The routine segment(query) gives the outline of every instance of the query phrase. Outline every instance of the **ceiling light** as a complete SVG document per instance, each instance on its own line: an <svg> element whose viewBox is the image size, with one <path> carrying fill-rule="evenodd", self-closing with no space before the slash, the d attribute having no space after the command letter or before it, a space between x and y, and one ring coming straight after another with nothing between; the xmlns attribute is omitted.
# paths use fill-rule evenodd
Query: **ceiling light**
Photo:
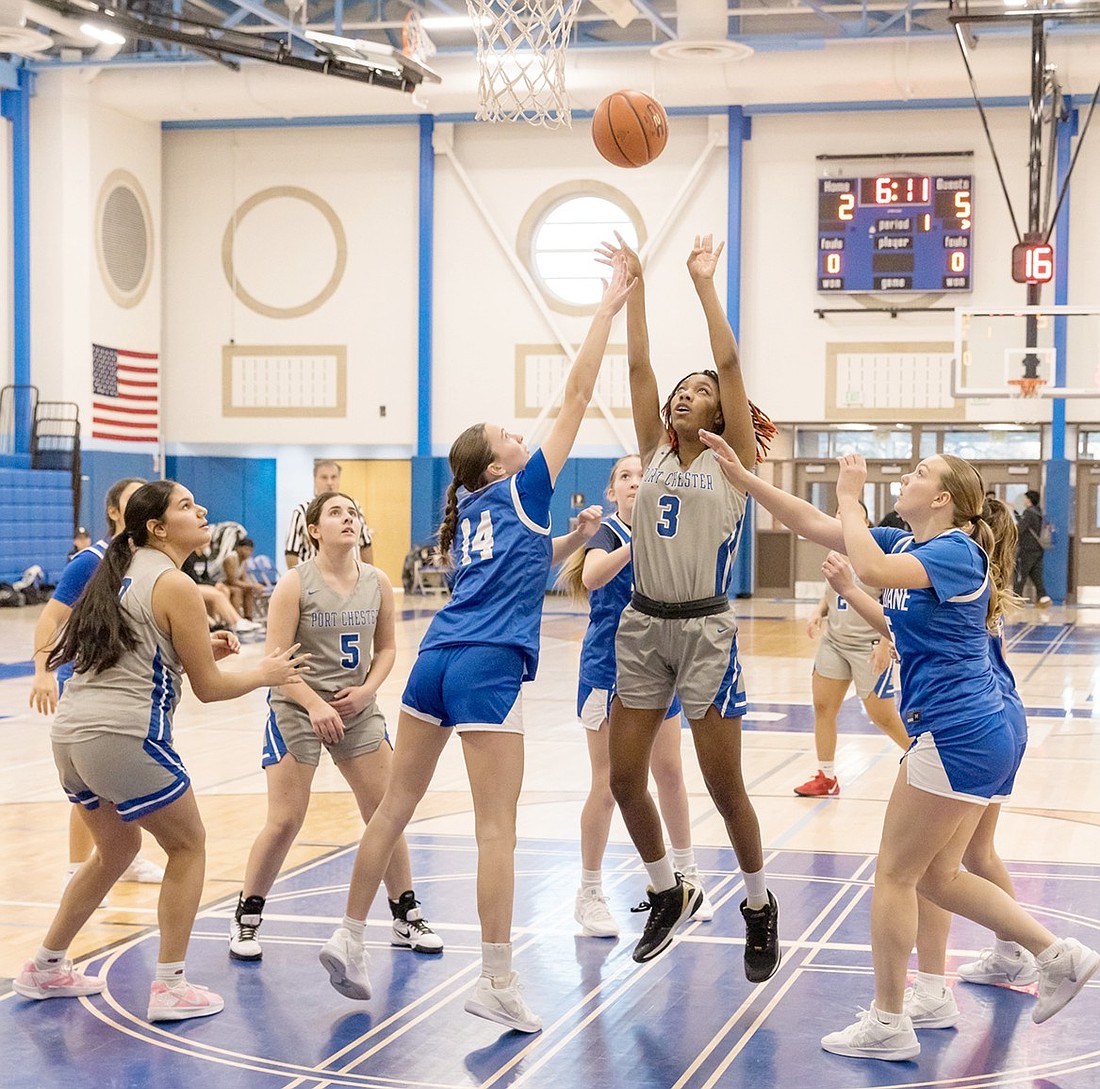
<svg viewBox="0 0 1100 1089"><path fill-rule="evenodd" d="M86 36L103 44L114 45L122 45L126 43L126 38L115 31L85 22L80 27L80 32Z"/></svg>

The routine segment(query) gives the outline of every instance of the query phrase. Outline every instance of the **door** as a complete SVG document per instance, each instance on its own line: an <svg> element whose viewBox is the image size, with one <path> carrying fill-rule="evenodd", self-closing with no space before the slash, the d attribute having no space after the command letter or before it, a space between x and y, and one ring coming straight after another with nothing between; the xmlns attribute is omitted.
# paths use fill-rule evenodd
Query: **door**
<svg viewBox="0 0 1100 1089"><path fill-rule="evenodd" d="M385 572L395 587L400 587L403 561L411 546L410 514L411 510L411 463L406 460L342 460L341 488L359 503L373 537L373 557L375 565Z"/></svg>
<svg viewBox="0 0 1100 1089"><path fill-rule="evenodd" d="M1078 604L1100 604L1100 463L1080 461L1077 465L1076 488L1077 507L1076 554L1070 556L1070 567L1076 571L1076 600Z"/></svg>
<svg viewBox="0 0 1100 1089"><path fill-rule="evenodd" d="M1005 462L973 461L972 463L981 475L987 491L993 491L996 497L1018 513L1024 508L1024 493L1028 490L1040 490L1042 472L1041 465L1037 462Z"/></svg>

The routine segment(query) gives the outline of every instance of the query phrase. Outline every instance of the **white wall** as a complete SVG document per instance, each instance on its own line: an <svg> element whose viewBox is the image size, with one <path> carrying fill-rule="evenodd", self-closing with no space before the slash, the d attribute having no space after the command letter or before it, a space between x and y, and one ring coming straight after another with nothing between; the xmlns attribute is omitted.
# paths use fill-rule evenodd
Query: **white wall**
<svg viewBox="0 0 1100 1089"><path fill-rule="evenodd" d="M3 241L0 245L0 387L12 383L14 371L13 348L12 274L11 183L11 138L12 126L7 121L0 121L0 177L5 181L0 186L0 237Z"/></svg>

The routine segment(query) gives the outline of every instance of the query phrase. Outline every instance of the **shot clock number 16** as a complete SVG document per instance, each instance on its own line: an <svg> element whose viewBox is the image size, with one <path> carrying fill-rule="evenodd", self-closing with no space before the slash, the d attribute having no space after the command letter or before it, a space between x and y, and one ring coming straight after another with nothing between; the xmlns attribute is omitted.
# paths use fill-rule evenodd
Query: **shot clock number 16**
<svg viewBox="0 0 1100 1089"><path fill-rule="evenodd" d="M820 292L969 292L972 288L973 177L966 175L939 176L891 174L864 178L827 178L819 180L819 220L817 286Z"/></svg>

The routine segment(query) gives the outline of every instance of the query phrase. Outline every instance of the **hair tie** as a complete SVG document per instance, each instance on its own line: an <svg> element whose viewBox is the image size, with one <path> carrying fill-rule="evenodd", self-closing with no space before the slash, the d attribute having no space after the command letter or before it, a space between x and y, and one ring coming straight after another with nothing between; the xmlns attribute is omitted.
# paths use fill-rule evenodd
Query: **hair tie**
<svg viewBox="0 0 1100 1089"><path fill-rule="evenodd" d="M976 524L976 523L985 521L984 517L982 513L978 513L971 516L970 521Z"/></svg>

